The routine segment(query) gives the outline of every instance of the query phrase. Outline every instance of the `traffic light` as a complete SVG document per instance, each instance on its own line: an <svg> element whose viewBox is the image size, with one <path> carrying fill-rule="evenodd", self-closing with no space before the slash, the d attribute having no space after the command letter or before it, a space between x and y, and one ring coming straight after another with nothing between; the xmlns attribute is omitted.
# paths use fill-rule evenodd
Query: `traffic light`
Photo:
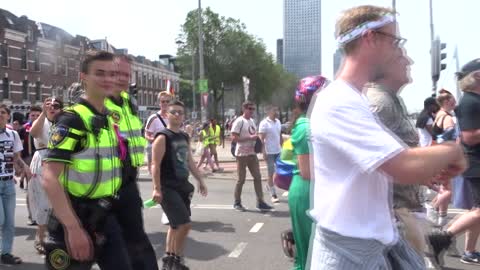
<svg viewBox="0 0 480 270"><path fill-rule="evenodd" d="M446 69L447 65L444 63L442 63L442 59L443 60L447 57L446 53L442 52L446 47L446 43L441 43L440 39L437 37L436 39L432 41L431 48L431 71L432 79L435 83L439 79L441 71Z"/></svg>

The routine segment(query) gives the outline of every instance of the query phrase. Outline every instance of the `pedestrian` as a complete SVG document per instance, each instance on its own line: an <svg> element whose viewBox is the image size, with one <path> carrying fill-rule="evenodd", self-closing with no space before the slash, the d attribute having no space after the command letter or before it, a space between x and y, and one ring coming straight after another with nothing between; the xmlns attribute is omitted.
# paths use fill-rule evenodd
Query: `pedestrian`
<svg viewBox="0 0 480 270"><path fill-rule="evenodd" d="M210 135L209 144L208 146L210 150L210 153L214 159L215 164L218 172L224 170L220 167L219 162L217 150L217 146L220 145L221 141L222 130L220 126L220 125L217 124L216 119L212 118L213 119L210 119L209 129Z"/></svg>
<svg viewBox="0 0 480 270"><path fill-rule="evenodd" d="M273 177L275 172L275 163L280 154L281 150L281 146L283 142L281 135L281 125L280 120L277 119L278 107L272 105L268 105L265 110L267 117L260 122L259 127L259 137L262 142L263 146L262 152L263 154L263 158L267 164L267 168L268 176L266 188L270 193L272 203L277 203L279 201L273 181Z"/></svg>
<svg viewBox="0 0 480 270"><path fill-rule="evenodd" d="M480 140L477 134L480 132L480 59L476 59L469 62L462 67L461 71L457 73L457 77L459 88L465 93L454 111L461 131L461 140L469 160L469 166L463 175L465 181L469 182L474 206L470 211L462 215L449 226L445 231L435 232L430 233L428 237L431 250L438 264L443 265L443 255L450 245L455 245L455 238L466 231L465 250L460 260L462 263L480 265L480 253L475 249L478 241L478 232L480 229Z"/></svg>
<svg viewBox="0 0 480 270"><path fill-rule="evenodd" d="M315 235L312 240L311 257L306 269L323 270L354 269L358 270L385 269L398 264L405 269L420 269L425 268L423 259L402 239L398 237L395 227L391 205L389 201L392 181L405 184L430 184L434 178L439 182L446 181L464 170L466 163L462 150L457 144L447 143L433 147L409 148L379 122L371 111L364 90L366 83L384 77L385 72L392 63L402 57L404 39L400 36L394 13L391 9L368 5L351 8L343 12L336 25L336 35L338 43L344 53L344 62L336 80L317 94L311 110L311 136L314 165L313 207L309 212L316 224ZM390 245L394 245L395 252L390 251L388 261L385 253Z"/></svg>
<svg viewBox="0 0 480 270"><path fill-rule="evenodd" d="M309 105L315 92L323 88L327 82L326 78L319 76L312 76L301 79L295 92L293 113L291 142L293 146L293 159L296 163L296 168L289 188L288 199L292 225L293 236L295 243L295 249L294 270L302 270L307 269L307 263L308 251L312 229L312 219L308 216L307 212L310 208L310 181L313 180L310 172L309 125L309 121L306 115Z"/></svg>
<svg viewBox="0 0 480 270"><path fill-rule="evenodd" d="M396 61L392 61L385 71L383 77L375 80L368 85L366 92L372 112L376 114L383 125L396 135L399 139L409 147L413 148L419 146L419 139L417 130L409 118L407 110L401 97L400 92L404 86L411 82L409 70L410 70L411 61L406 55L401 55ZM423 258L426 245L421 219L417 219L415 213L423 212L423 207L420 196L420 185L416 184L409 185L397 183L393 183L393 206L398 225L399 232L417 252Z"/></svg>
<svg viewBox="0 0 480 270"><path fill-rule="evenodd" d="M255 150L255 145L259 137L256 130L256 126L252 118L255 108L254 103L250 101L246 101L242 104L243 112L241 116L237 117L232 126L231 134L233 142L236 142L235 154L236 158L238 179L235 186L234 197L234 209L238 211L246 211L246 208L242 204L241 197L242 189L246 179L246 168L248 168L253 178L254 187L257 199L256 208L262 211L269 211L273 209L270 205L266 204L263 198L262 182L259 163Z"/></svg>
<svg viewBox="0 0 480 270"><path fill-rule="evenodd" d="M188 180L190 172L197 180L197 190L202 196L207 196L207 188L202 177L195 164L190 149L190 140L187 134L180 130L184 116L184 104L179 101L172 101L168 106L168 122L167 129L162 130L156 137L153 143L152 154L153 190L152 198L155 202L159 203L166 214L170 222L170 226L167 233L166 242L166 253L162 260L163 264L162 269L169 270L174 270L189 269L182 260L185 241L188 234L191 228L191 212L190 205L194 190L194 187Z"/></svg>
<svg viewBox="0 0 480 270"><path fill-rule="evenodd" d="M122 165L122 184L117 196L118 197L113 206L113 210L123 233L123 237L126 243L132 269L139 270L158 270L158 266L154 250L145 231L142 210L142 201L137 183L137 179L140 167L144 165L144 150L146 143L145 138L141 135L142 123L138 116L138 110L136 100L127 93L129 86L129 82L131 75L131 64L132 60L127 56L118 54L115 58L116 78L112 94L105 101L105 105L113 119L113 125L118 137L126 145L124 157L120 157Z"/></svg>
<svg viewBox="0 0 480 270"><path fill-rule="evenodd" d="M145 137L147 141L147 145L146 150L147 154L148 170L151 176L153 175L151 170L152 158L152 144L155 137L157 133L158 133L167 127L168 123L167 111L169 102L172 100L172 95L167 91L163 91L158 94L157 99L160 110L155 113L151 114L148 118L145 127ZM164 212L162 215L162 224L167 225L169 222L167 217Z"/></svg>
<svg viewBox="0 0 480 270"><path fill-rule="evenodd" d="M68 269L73 266L79 269L90 269L95 261L102 270L128 270L132 269L122 231L112 209L120 190L122 181L121 170L121 160L125 155L125 145L114 128L113 121L104 105L105 98L112 94L116 76L114 65L114 55L104 51L93 51L88 53L82 63L80 76L85 93L77 103L63 111L57 118L50 134L47 152L43 160L43 186L53 209L48 221L49 238L45 246L46 252L45 262L48 269Z"/></svg>
<svg viewBox="0 0 480 270"><path fill-rule="evenodd" d="M430 146L433 142L432 129L434 119L436 114L440 108L439 107L437 102L435 98L431 97L424 100L424 108L420 113L418 117L416 122L416 126L419 136L419 146L422 147Z"/></svg>
<svg viewBox="0 0 480 270"><path fill-rule="evenodd" d="M158 94L157 100L160 110L150 115L147 120L145 127L145 137L147 141L147 147L146 147L148 163L148 169L150 174L152 174L151 169L151 162L152 158L151 154L152 144L155 137L157 133L166 128L168 124L168 119L167 114L168 104L172 99L171 94L167 91L163 91Z"/></svg>
<svg viewBox="0 0 480 270"><path fill-rule="evenodd" d="M212 144L210 142L213 138L212 139L211 131L209 123L204 123L202 129L199 134L200 135L199 139L202 144L202 150L203 148L202 154L197 164L197 168L200 168L204 161L209 165L212 171L212 172L216 172L219 170L215 168L210 151L210 147L208 147ZM206 168L206 164L204 168L205 170Z"/></svg>
<svg viewBox="0 0 480 270"><path fill-rule="evenodd" d="M44 102L41 115L34 121L29 133L33 138L36 151L32 159L30 166L32 174L28 191L28 198L32 213L32 216L37 223L38 224L34 243L34 247L39 254L45 254L45 247L44 249L47 229L47 220L51 207L44 189L42 186L42 159L45 155L47 149L49 134L52 124L63 108L63 101L55 97L47 97Z"/></svg>
<svg viewBox="0 0 480 270"><path fill-rule="evenodd" d="M23 169L27 177L32 177L27 164L21 159L21 153L23 146L19 136L17 132L11 129L7 129L6 126L10 119L10 109L4 104L0 104L0 203L0 236L1 240L0 253L0 263L12 265L23 263L20 258L12 254L12 250L15 233L15 221L16 193L14 175L15 174L14 163L18 167Z"/></svg>

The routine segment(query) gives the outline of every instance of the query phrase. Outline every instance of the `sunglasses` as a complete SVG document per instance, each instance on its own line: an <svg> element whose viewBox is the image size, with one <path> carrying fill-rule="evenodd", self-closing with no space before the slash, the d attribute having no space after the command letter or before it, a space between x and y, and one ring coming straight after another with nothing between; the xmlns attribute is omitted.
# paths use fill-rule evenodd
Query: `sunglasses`
<svg viewBox="0 0 480 270"><path fill-rule="evenodd" d="M246 108L251 111L255 111L255 108L253 107L248 107L250 108Z"/></svg>
<svg viewBox="0 0 480 270"><path fill-rule="evenodd" d="M180 110L170 110L169 112L170 114L179 116L184 115L184 112Z"/></svg>
<svg viewBox="0 0 480 270"><path fill-rule="evenodd" d="M163 104L165 103L169 103L171 101L169 100L163 100L159 101Z"/></svg>

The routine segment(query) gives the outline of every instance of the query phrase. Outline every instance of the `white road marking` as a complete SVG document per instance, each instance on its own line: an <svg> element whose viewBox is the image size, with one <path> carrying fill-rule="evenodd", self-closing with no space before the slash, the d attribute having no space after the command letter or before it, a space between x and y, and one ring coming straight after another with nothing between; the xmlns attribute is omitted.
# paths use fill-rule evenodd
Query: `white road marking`
<svg viewBox="0 0 480 270"><path fill-rule="evenodd" d="M261 229L264 224L265 223L256 223L251 229L249 232L252 233L256 233Z"/></svg>
<svg viewBox="0 0 480 270"><path fill-rule="evenodd" d="M288 197L288 191L285 191L282 195L282 197Z"/></svg>
<svg viewBox="0 0 480 270"><path fill-rule="evenodd" d="M247 243L245 242L240 242L235 248L228 256L228 257L233 258L238 258L246 247L247 245Z"/></svg>
<svg viewBox="0 0 480 270"><path fill-rule="evenodd" d="M22 201L26 201L26 198L16 198L16 200Z"/></svg>
<svg viewBox="0 0 480 270"><path fill-rule="evenodd" d="M426 257L424 257L425 265L426 265L426 269L435 269L434 265L432 263L430 258Z"/></svg>
<svg viewBox="0 0 480 270"><path fill-rule="evenodd" d="M21 204L17 203L16 206L26 206L28 204Z"/></svg>
<svg viewBox="0 0 480 270"><path fill-rule="evenodd" d="M229 205L211 204L194 204L193 203L192 208L199 209L218 209L222 210L227 209L233 209L233 206L229 204Z"/></svg>

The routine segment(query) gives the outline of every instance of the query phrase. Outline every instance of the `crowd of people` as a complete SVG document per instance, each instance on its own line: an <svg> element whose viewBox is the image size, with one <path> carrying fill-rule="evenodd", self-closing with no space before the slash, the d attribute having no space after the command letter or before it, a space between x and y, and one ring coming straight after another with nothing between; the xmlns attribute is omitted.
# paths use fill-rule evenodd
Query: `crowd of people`
<svg viewBox="0 0 480 270"><path fill-rule="evenodd" d="M285 249L294 250L294 269L334 270L345 269L425 269L424 255L428 252L435 266L442 267L445 251L456 255L455 238L466 231L465 248L460 262L480 265L480 254L476 249L480 216L480 123L477 118L480 102L480 60L476 59L466 64L457 75L459 87L465 93L459 103L449 91L441 90L436 97L427 98L417 121L413 123L399 94L403 87L410 83L409 68L412 62L402 45L407 41L401 37L394 10L368 5L347 9L336 22L337 41L345 56L342 68L332 82L320 75L303 78L292 93L294 107L289 136L283 136L276 105L265 106L266 117L257 125L253 118L257 107L247 99L242 105L242 114L227 124L237 167L237 179L233 193L233 209L245 212L242 196L247 167L253 177L256 205L261 212L274 209L266 202L258 154L266 161L268 176L265 188L273 204L280 202L275 185L276 165L283 152L282 144L286 138L293 148L294 171L288 192L288 203L291 215L292 237L283 233ZM213 173L221 172L217 148L224 138L225 129L213 119L200 125L185 122L185 105L166 90L158 94L159 111L154 113L143 124L138 115L136 102L127 92L131 75L131 60L126 56L96 50L88 54L81 65L82 97L72 106L65 108L62 100L52 96L45 99L42 107L32 106L27 123L10 122L10 109L0 103L0 186L1 264L19 264L23 261L13 253L16 174L22 188L28 189L29 225L37 225L34 248L44 256L47 269L90 269L95 262L102 269L159 269L155 252L145 232L142 211L143 202L136 181L146 156L148 170L152 177L152 202L161 205L164 215L161 222L169 225L161 269L187 269L183 256L185 241L191 228L190 204L196 187L188 181L191 174L197 181L197 191L204 197L209 193L204 179L207 168ZM470 210L448 225L448 208L452 200L462 208ZM193 137L199 138L195 151L200 156L197 163L193 157ZM425 219L436 229L425 232Z"/></svg>

